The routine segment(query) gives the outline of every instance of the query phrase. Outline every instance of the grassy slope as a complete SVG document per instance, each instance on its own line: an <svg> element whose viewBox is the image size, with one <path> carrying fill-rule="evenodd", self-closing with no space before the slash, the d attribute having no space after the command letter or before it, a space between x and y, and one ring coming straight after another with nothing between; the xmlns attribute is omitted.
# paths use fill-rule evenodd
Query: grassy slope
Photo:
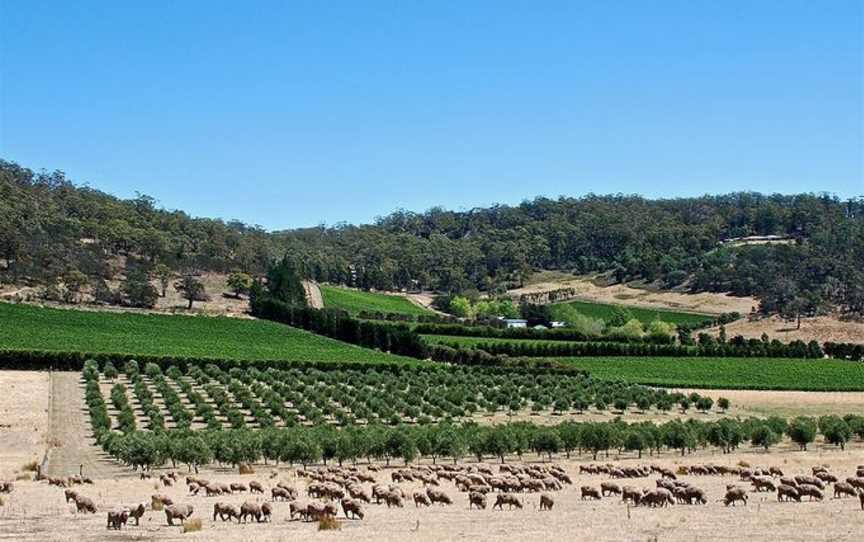
<svg viewBox="0 0 864 542"><path fill-rule="evenodd" d="M432 314L431 312L414 304L409 300L400 296L362 291L327 285L320 285L325 308L336 308L344 310L352 314L356 314L362 311L393 313L416 315Z"/></svg>
<svg viewBox="0 0 864 542"><path fill-rule="evenodd" d="M407 359L359 347L272 322L218 317L201 317L64 310L0 303L0 349L31 349L178 356L225 358L248 360L370 361L391 361Z"/></svg>
<svg viewBox="0 0 864 542"><path fill-rule="evenodd" d="M864 364L838 360L809 360L766 358L721 358L580 357L560 359L568 364L590 371L593 376L605 379L617 379L649 385L703 388L802 390L841 391L864 391Z"/></svg>
<svg viewBox="0 0 864 542"><path fill-rule="evenodd" d="M634 317L647 324L657 318L663 321L678 324L697 324L707 320L712 320L713 317L701 314L667 310L644 308L624 305L620 305L628 310ZM574 307L583 315L607 321L612 317L613 310L617 305L580 301L571 301L563 303ZM554 315L555 304L552 308Z"/></svg>

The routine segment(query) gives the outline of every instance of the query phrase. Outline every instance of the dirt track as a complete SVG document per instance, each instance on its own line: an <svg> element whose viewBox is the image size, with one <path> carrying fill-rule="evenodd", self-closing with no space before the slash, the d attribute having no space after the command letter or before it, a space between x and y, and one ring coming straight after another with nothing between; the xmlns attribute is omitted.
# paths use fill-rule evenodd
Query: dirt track
<svg viewBox="0 0 864 542"><path fill-rule="evenodd" d="M323 297L317 282L307 280L302 282L306 295L307 301L310 307L318 309L324 308L324 304Z"/></svg>
<svg viewBox="0 0 864 542"><path fill-rule="evenodd" d="M43 468L43 473L48 476L62 476L77 475L80 469L84 475L96 479L103 479L121 475L126 472L102 454L92 438L83 398L83 391L79 373L71 372L53 371L50 378L50 413L48 441L52 446L49 450Z"/></svg>

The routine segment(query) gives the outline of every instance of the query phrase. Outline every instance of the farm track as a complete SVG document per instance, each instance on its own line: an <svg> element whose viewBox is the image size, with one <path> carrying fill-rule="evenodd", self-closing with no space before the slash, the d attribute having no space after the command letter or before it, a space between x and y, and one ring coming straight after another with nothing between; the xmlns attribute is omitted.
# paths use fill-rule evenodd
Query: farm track
<svg viewBox="0 0 864 542"><path fill-rule="evenodd" d="M60 477L80 474L79 470L86 476L95 479L112 478L129 474L101 453L91 436L83 399L83 387L80 381L80 373L74 372L55 371L51 373L48 442L57 446L49 446L43 466L43 473L48 476Z"/></svg>
<svg viewBox="0 0 864 542"><path fill-rule="evenodd" d="M316 309L320 309L324 308L324 304L323 297L317 282L316 281L303 281L303 285L309 306Z"/></svg>

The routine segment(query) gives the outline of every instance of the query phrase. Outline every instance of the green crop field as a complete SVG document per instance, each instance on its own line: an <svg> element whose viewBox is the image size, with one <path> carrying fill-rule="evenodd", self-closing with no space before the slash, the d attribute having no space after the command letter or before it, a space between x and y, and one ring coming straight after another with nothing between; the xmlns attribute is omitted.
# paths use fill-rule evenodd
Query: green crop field
<svg viewBox="0 0 864 542"><path fill-rule="evenodd" d="M74 351L94 353L123 353L143 355L226 358L242 360L376 361L395 361L407 359L337 341L284 325L266 321L219 317L183 316L64 310L0 303L0 349Z"/></svg>
<svg viewBox="0 0 864 542"><path fill-rule="evenodd" d="M668 310L650 309L621 305L606 304L581 301L571 301L561 304L552 305L553 317L555 313L555 306L568 304L586 316L607 321L612 317L614 309L619 306L627 310L637 319L646 324L658 318L662 321L677 324L697 325L715 318L709 315Z"/></svg>
<svg viewBox="0 0 864 542"><path fill-rule="evenodd" d="M344 310L352 314L357 314L363 311L372 312L395 313L411 315L425 315L432 314L431 311L425 309L400 296L356 290L328 285L320 285L325 308L335 308Z"/></svg>
<svg viewBox="0 0 864 542"><path fill-rule="evenodd" d="M864 391L864 364L849 361L821 359L741 358L663 357L575 357L577 358L556 358L575 367L589 371L593 376L602 379L617 379L632 383L670 387L710 388L825 391Z"/></svg>

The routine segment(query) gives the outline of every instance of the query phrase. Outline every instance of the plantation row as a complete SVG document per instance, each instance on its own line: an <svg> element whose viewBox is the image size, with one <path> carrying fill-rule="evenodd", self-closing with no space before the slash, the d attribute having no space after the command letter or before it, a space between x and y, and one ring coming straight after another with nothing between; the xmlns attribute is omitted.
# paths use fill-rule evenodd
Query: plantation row
<svg viewBox="0 0 864 542"><path fill-rule="evenodd" d="M412 426L401 424L395 426L371 425L340 428L330 425L279 427L194 430L189 429L115 432L107 425L107 409L98 386L99 373L95 364L89 364L83 373L87 388L86 399L97 441L112 456L134 467L151 467L170 462L188 464L190 469L213 462L234 465L266 461L312 464L321 461L393 460L400 459L407 463L419 458L459 460L467 456L480 460L493 457L503 461L508 457L535 453L551 457L555 454L591 453L595 459L599 453L623 452L655 454L673 450L684 454L710 445L728 453L746 444L767 449L779 443L784 435L804 449L821 434L825 442L842 448L853 438L864 439L864 416L825 416L818 419L800 417L789 421L779 418L737 420L725 418L715 422L673 420L662 424L647 422L629 424L619 420L598 423L565 421L554 426L539 426L525 421L492 426L480 426L472 422L460 424L444 423Z"/></svg>
<svg viewBox="0 0 864 542"><path fill-rule="evenodd" d="M503 355L515 357L543 357L610 356L721 357L770 357L804 359L823 359L825 352L816 340L809 343L798 341L785 344L778 341L764 342L757 339L746 340L738 336L726 344L713 343L695 346L672 344L635 344L608 342L577 342L487 339L471 337L424 335L424 340L431 343L456 349L463 348L472 348L482 350L493 355ZM447 358L447 352L433 349L432 358L442 360Z"/></svg>
<svg viewBox="0 0 864 542"><path fill-rule="evenodd" d="M573 412L637 409L645 413L653 408L663 411L696 409L707 412L715 406L713 399L695 394L686 395L611 381L599 381L579 372L561 373L511 370L505 371L497 368L424 366L358 370L275 369L235 368L225 371L214 365L188 367L185 374L176 366L170 366L164 374L158 365L149 362L143 370L165 403L176 428L188 429L196 419L210 429L223 428L223 420L234 429L246 427L246 411L257 427L335 424L342 426L379 424L396 425L403 423L427 424L446 419L468 419L477 415L514 414L521 412L565 414ZM165 429L164 420L135 361L128 361L123 368L152 430ZM112 387L111 400L118 413L118 429L123 432L135 431L134 413L125 397L126 387L118 382ZM119 372L110 361L103 366L103 377L113 381ZM716 408L729 409L729 402L721 397ZM185 403L174 387L179 388L186 399Z"/></svg>

